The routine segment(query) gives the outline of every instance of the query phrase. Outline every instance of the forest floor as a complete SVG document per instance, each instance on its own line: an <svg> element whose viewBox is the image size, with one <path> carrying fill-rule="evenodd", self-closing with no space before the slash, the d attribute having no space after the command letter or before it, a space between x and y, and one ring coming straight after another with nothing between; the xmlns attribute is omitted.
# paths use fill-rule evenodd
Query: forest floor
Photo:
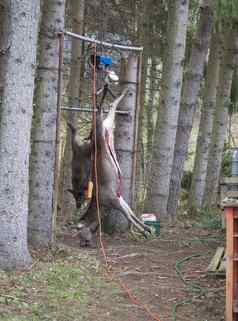
<svg viewBox="0 0 238 321"><path fill-rule="evenodd" d="M219 321L224 319L225 276L218 276L207 274L206 269L217 247L224 244L223 235L220 229L205 228L200 224L188 222L180 222L174 227L162 226L160 237L148 240L133 240L129 237L103 237L109 263L112 267L114 278L106 273L104 260L99 249L80 249L78 237L66 229L60 234L59 245L54 249L47 251L31 251L35 261L27 271L10 273L0 272L0 321L149 321L154 321L142 308L133 304L126 293L118 284L116 280L120 279L129 288L139 301L147 306L162 321Z"/></svg>

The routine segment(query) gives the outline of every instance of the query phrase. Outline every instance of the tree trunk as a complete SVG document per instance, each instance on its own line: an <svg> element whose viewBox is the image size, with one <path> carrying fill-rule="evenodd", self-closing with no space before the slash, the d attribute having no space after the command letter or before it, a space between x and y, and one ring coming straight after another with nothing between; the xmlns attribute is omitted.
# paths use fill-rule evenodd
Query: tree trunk
<svg viewBox="0 0 238 321"><path fill-rule="evenodd" d="M230 98L232 79L234 70L237 66L238 56L238 33L237 26L233 26L233 30L228 30L224 35L225 52L220 69L219 80L219 85L217 97L216 108L209 155L207 171L206 184L203 206L207 208L210 208L216 204L217 195L217 191L219 180L223 151L228 120L228 110L230 103Z"/></svg>
<svg viewBox="0 0 238 321"><path fill-rule="evenodd" d="M144 137L144 131L146 130L145 119L145 110L146 82L148 63L148 55L145 47L144 52L142 59L142 66L140 84L140 106L138 126L138 136L137 149L138 153L136 171L137 169L136 176L135 190L136 196L136 211L141 209L141 203L142 203L145 186L145 175L144 177L145 169L145 160Z"/></svg>
<svg viewBox="0 0 238 321"><path fill-rule="evenodd" d="M168 40L166 56L163 68L162 83L159 112L156 126L153 146L152 165L150 181L150 185L148 190L146 203L149 204L148 210L158 214L165 215L166 213L169 185L174 147L181 92L183 73L183 63L185 52L186 35L188 19L188 12L189 0L170 0L169 5L169 14L167 28L167 38Z"/></svg>
<svg viewBox="0 0 238 321"><path fill-rule="evenodd" d="M0 3L0 105L1 103L5 80L7 63L7 59L8 49L10 44L8 43L9 41L9 4L7 0L2 0Z"/></svg>
<svg viewBox="0 0 238 321"><path fill-rule="evenodd" d="M151 159L153 147L154 131L155 123L156 123L155 119L157 118L157 107L156 100L158 97L159 86L157 78L157 73L158 59L157 57L153 57L152 56L151 61L150 81L149 97L148 98L146 114L147 112L147 162L146 175L147 179L150 175L151 167Z"/></svg>
<svg viewBox="0 0 238 321"><path fill-rule="evenodd" d="M148 75L149 80L148 93L148 98L146 102L146 115L147 119L146 128L146 138L147 136L146 143L146 156L145 179L145 186L146 190L150 182L151 164L153 145L154 133L155 125L157 117L158 103L156 103L156 100L159 90L158 88L159 86L157 78L157 63L158 57L151 57L150 71ZM150 206L149 199L147 199L144 205L144 212L147 213Z"/></svg>
<svg viewBox="0 0 238 321"><path fill-rule="evenodd" d="M130 54L127 61L126 70L122 83L123 87L129 88L130 92L123 100L120 105L120 109L124 111L128 111L130 114L122 116L117 116L116 122L115 139L115 145L119 161L120 166L122 171L123 185L123 192L122 190L123 197L130 206L132 206L132 192L134 188L133 183L133 169L135 153L134 147L137 142L134 141L136 126L136 107L137 84L138 62L138 58L135 54Z"/></svg>
<svg viewBox="0 0 238 321"><path fill-rule="evenodd" d="M0 149L0 269L11 269L23 267L29 264L31 261L27 246L27 227L28 205L29 188L28 184L29 176L29 166L30 136L32 117L34 81L36 60L37 37L38 25L38 19L40 12L39 1L21 0L14 0L9 6L10 9L9 16L10 29L9 40L10 45L8 53L7 68L3 96L1 116Z"/></svg>
<svg viewBox="0 0 238 321"><path fill-rule="evenodd" d="M214 33L211 40L211 45L209 59L206 73L206 77L201 115L199 130L197 141L195 159L193 174L190 192L189 197L189 206L192 211L195 211L201 209L205 186L209 149L211 138L213 123L214 116L216 104L216 95L218 83L219 72L221 53L221 48L220 35L215 33Z"/></svg>
<svg viewBox="0 0 238 321"><path fill-rule="evenodd" d="M161 60L163 46L162 35L164 35L163 25L167 18L165 13L163 1L156 1L158 10L155 10L155 0L142 0L138 6L138 12L140 13L138 16L137 42L141 43L144 47L142 59L142 71L140 85L141 89L140 102L140 110L138 134L138 154L137 163L136 186L136 199L138 212L142 212L143 210L149 171L151 160L152 146L153 137L157 114L157 110L158 104L152 106L148 101L154 102L156 95L159 95L159 91L158 87L151 89L152 86L156 86L158 81L158 75L156 63ZM152 62L153 66L152 68L150 62ZM151 149L148 151L150 145ZM150 70L152 75L150 75Z"/></svg>
<svg viewBox="0 0 238 321"><path fill-rule="evenodd" d="M32 143L30 188L31 192L30 196L29 239L32 244L38 246L49 246L53 240L53 211L52 207L53 199L53 188L56 140L57 97L57 91L59 52L59 48L58 33L63 31L64 25L64 17L65 1L61 0L55 1L44 1L41 25L39 45L40 52L39 56L38 79L35 95L35 101L36 105L34 117L34 127L32 133Z"/></svg>
<svg viewBox="0 0 238 321"><path fill-rule="evenodd" d="M200 8L200 17L197 32L194 41L187 73L186 72L183 89L181 105L179 113L178 126L176 135L176 139L171 177L169 191L169 195L167 207L168 214L170 218L174 217L176 214L178 201L181 188L181 183L183 172L184 163L186 159L189 140L192 128L193 118L196 109L200 87L203 76L204 67L210 41L213 22L213 17L211 5L211 0L204 0Z"/></svg>
<svg viewBox="0 0 238 321"><path fill-rule="evenodd" d="M75 206L75 202L73 198L71 193L67 191L72 188L72 183L71 162L72 158L71 141L71 134L69 129L67 126L66 131L66 141L63 160L61 164L63 168L62 173L62 188L61 211L61 215L64 221L72 219L72 213ZM77 107L80 105L80 92L82 56L82 41L71 37L72 41L72 52L70 70L70 78L68 87L68 91L70 106ZM71 9L73 22L72 27L72 32L79 34L83 34L84 24L84 20L85 0L73 0ZM67 111L65 119L72 124L77 128L77 119L78 113Z"/></svg>
<svg viewBox="0 0 238 321"><path fill-rule="evenodd" d="M71 62L70 69L69 92L69 100L71 106L79 106L80 100L80 83L82 51L82 41L71 37L72 41L72 47ZM79 34L82 34L84 29L84 18L85 4L85 0L72 0L72 32Z"/></svg>

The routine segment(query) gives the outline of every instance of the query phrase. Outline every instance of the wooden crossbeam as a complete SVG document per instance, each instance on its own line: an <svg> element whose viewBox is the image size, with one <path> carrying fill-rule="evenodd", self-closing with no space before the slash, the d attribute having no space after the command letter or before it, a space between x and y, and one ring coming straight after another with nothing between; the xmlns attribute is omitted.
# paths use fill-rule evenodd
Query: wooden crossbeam
<svg viewBox="0 0 238 321"><path fill-rule="evenodd" d="M98 109L94 110L90 108L73 107L61 107L61 110L77 112L84 112L91 113L95 111L98 112ZM128 115L131 113L127 111L117 110L116 113L120 115ZM103 110L104 113L108 113L110 111L108 110Z"/></svg>
<svg viewBox="0 0 238 321"><path fill-rule="evenodd" d="M113 48L126 51L135 51L139 52L143 51L143 47L129 46L112 43L102 41L88 37L78 34L66 31L63 33L74 38L80 39L81 40L87 42L98 44L104 46L104 47Z"/></svg>

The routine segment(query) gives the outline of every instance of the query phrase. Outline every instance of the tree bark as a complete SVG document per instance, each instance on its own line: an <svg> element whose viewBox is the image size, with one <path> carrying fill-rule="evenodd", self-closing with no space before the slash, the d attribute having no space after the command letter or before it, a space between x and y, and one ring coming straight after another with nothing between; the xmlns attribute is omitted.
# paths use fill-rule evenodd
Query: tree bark
<svg viewBox="0 0 238 321"><path fill-rule="evenodd" d="M35 100L36 106L34 116L34 127L32 133L32 144L30 182L30 200L29 204L30 208L29 223L29 239L32 244L36 246L49 246L53 240L53 212L52 208L53 198L53 184L54 174L56 139L57 98L58 64L59 47L58 34L63 31L64 25L64 20L65 0L51 0L44 2L43 7L39 45L40 52L39 56L38 79L35 95Z"/></svg>
<svg viewBox="0 0 238 321"><path fill-rule="evenodd" d="M143 212L144 203L146 192L146 188L149 176L149 171L151 162L152 146L153 137L157 114L158 104L152 106L150 103L155 101L155 96L159 96L159 90L157 84L158 80L157 63L160 62L163 50L164 28L165 21L167 20L167 14L165 10L163 1L147 0L142 0L138 6L138 12L141 12L138 16L137 42L141 43L144 47L143 56L141 81L140 110L138 136L138 152L136 182L136 194L137 208L139 212ZM151 90L152 85L157 87ZM153 67L150 66L152 62ZM150 73L154 75L149 75Z"/></svg>
<svg viewBox="0 0 238 321"><path fill-rule="evenodd" d="M72 47L71 62L70 69L69 92L69 100L71 106L79 106L80 102L80 85L81 87L80 81L82 58L82 41L77 40L79 39L72 38ZM85 4L85 0L72 0L72 12L71 10L72 17L72 32L79 34L83 34L84 26L84 18Z"/></svg>
<svg viewBox="0 0 238 321"><path fill-rule="evenodd" d="M3 96L1 116L0 143L0 269L11 269L24 267L32 261L27 247L27 225L28 207L29 185L28 187L29 173L30 133L31 129L34 82L36 59L38 20L40 11L39 1L21 0L15 0L10 2L9 9L10 26L9 43L10 45L8 53L7 66Z"/></svg>
<svg viewBox="0 0 238 321"><path fill-rule="evenodd" d="M3 92L5 80L7 63L7 59L9 47L9 17L9 4L7 0L2 0L0 3L0 103L1 103Z"/></svg>
<svg viewBox="0 0 238 321"><path fill-rule="evenodd" d="M227 127L228 119L228 110L230 103L230 99L232 79L234 70L238 64L238 28L234 25L232 30L225 31L224 38L225 50L220 69L219 80L219 84L217 97L216 108L209 155L207 171L206 184L204 196L203 207L210 208L216 204L217 194L222 158Z"/></svg>
<svg viewBox="0 0 238 321"><path fill-rule="evenodd" d="M158 88L159 86L157 76L157 62L158 58L152 56L150 67L150 71L148 74L149 81L148 92L146 104L146 116L147 120L146 127L146 156L145 179L145 186L146 190L150 182L151 164L152 166L151 162L153 147L154 133L157 116L158 103L156 103L158 92ZM149 211L150 203L148 203L149 199L146 199L146 202L144 204L144 212L146 213Z"/></svg>
<svg viewBox="0 0 238 321"><path fill-rule="evenodd" d="M204 0L201 5L200 10L200 17L196 34L192 48L192 50L188 68L184 81L181 105L179 113L178 126L176 136L176 140L173 159L173 163L171 175L167 208L168 214L170 218L174 217L176 215L179 196L181 189L181 183L183 172L184 163L186 159L189 140L192 128L193 118L196 108L201 83L203 76L204 67L210 41L213 22L213 13L211 5L212 1L210 0Z"/></svg>
<svg viewBox="0 0 238 321"><path fill-rule="evenodd" d="M130 92L123 100L120 105L120 109L124 111L128 111L130 114L123 116L118 116L116 120L115 141L115 146L117 153L122 173L123 183L123 197L130 206L132 206L132 191L134 187L133 184L133 168L135 153L134 147L137 142L134 141L136 126L136 99L138 64L138 57L131 53L128 57L125 74L123 79L121 79L123 87L129 88Z"/></svg>
<svg viewBox="0 0 238 321"><path fill-rule="evenodd" d="M148 211L158 214L165 215L167 210L167 202L169 187L169 183L172 165L172 159L173 155L180 100L183 74L183 64L185 52L186 35L188 19L188 12L189 0L171 0L169 3L169 15L167 27L167 40L168 38L167 50L163 70L160 103L158 118L155 130L155 134L153 146L152 165L150 181L150 185L148 189L147 196Z"/></svg>
<svg viewBox="0 0 238 321"><path fill-rule="evenodd" d="M64 221L72 219L72 213L75 206L75 202L73 198L71 193L67 191L72 188L72 183L71 162L72 158L71 141L71 134L69 129L67 126L66 131L66 140L63 160L61 164L63 168L62 173L62 188L61 211L61 215ZM72 47L70 71L70 78L68 87L68 91L70 106L77 107L80 105L81 77L82 55L82 41L72 38ZM84 22L85 0L73 0L71 9L72 19L72 32L79 34L83 34ZM77 128L77 119L78 113L67 111L65 119L72 124Z"/></svg>
<svg viewBox="0 0 238 321"><path fill-rule="evenodd" d="M144 139L146 128L145 110L146 92L146 84L148 64L148 52L147 48L144 48L144 52L142 58L142 67L140 83L140 109L139 116L138 133L138 137L137 148L138 152L137 165L136 182L135 186L136 190L136 212L141 211L141 206L143 202L144 198L145 188L145 161L146 157L144 145Z"/></svg>
<svg viewBox="0 0 238 321"><path fill-rule="evenodd" d="M201 112L201 116L197 141L196 148L195 160L193 172L191 187L189 195L189 206L192 211L196 211L201 209L205 186L207 170L209 147L211 139L214 116L216 104L216 96L218 83L220 62L221 54L221 43L220 34L214 33L211 40L211 45L209 59L206 74L206 79L205 83L204 90L203 102Z"/></svg>

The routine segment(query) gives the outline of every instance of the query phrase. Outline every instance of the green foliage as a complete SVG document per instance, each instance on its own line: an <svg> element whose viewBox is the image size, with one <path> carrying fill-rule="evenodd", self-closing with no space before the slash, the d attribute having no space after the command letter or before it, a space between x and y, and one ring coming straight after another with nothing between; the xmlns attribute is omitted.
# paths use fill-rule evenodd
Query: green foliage
<svg viewBox="0 0 238 321"><path fill-rule="evenodd" d="M187 42L186 48L185 55L185 59L186 65L189 60L189 58L191 54L192 43L193 43L195 33L197 29L197 25L199 17L199 1L197 0L192 0L191 2L190 0L189 11L189 21L187 29L187 37L186 44Z"/></svg>
<svg viewBox="0 0 238 321"><path fill-rule="evenodd" d="M229 114L232 115L232 114L237 112L238 110L238 71L236 70L233 75L231 91L231 102L229 110Z"/></svg>
<svg viewBox="0 0 238 321"><path fill-rule="evenodd" d="M219 21L224 20L228 22L231 22L233 19L236 20L238 19L238 1L236 0L216 0L215 5L215 10L216 20Z"/></svg>
<svg viewBox="0 0 238 321"><path fill-rule="evenodd" d="M190 0L189 11L189 23L188 27L190 31L195 32L197 25L199 14L199 0L192 0L191 2Z"/></svg>
<svg viewBox="0 0 238 321"><path fill-rule="evenodd" d="M203 208L201 211L199 219L200 221L200 225L205 228L216 229L220 229L221 227L221 218L220 211L219 211L215 209L211 209Z"/></svg>
<svg viewBox="0 0 238 321"><path fill-rule="evenodd" d="M145 237L140 233L132 229L131 230L129 234L129 239L137 242L143 242L145 241ZM148 234L147 236L147 240L157 239L156 238L158 237L159 233L157 233L157 230L155 226L150 226L151 230L151 234Z"/></svg>
<svg viewBox="0 0 238 321"><path fill-rule="evenodd" d="M231 175L232 158L232 154L231 154L230 150L225 147L223 155L222 164L221 175L225 177L230 177Z"/></svg>
<svg viewBox="0 0 238 321"><path fill-rule="evenodd" d="M190 171L184 171L181 184L182 188L186 190L189 190L191 186L192 178L192 172Z"/></svg>

